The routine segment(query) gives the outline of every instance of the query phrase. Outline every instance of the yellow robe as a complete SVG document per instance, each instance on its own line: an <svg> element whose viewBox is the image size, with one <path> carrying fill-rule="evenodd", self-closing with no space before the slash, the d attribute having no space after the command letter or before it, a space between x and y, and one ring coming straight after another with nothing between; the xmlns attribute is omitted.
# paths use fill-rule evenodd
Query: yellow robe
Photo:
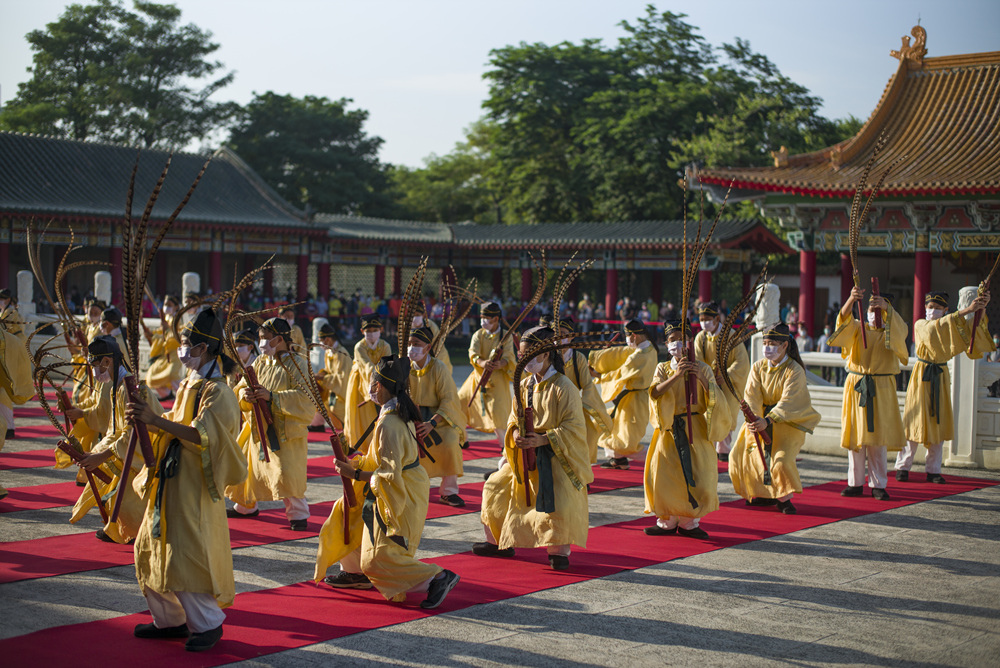
<svg viewBox="0 0 1000 668"><path fill-rule="evenodd" d="M484 370L480 360L490 360L503 335L503 329L499 327L493 335L481 328L473 334L469 348L469 355L472 371L459 390L459 399L463 410L466 414L468 426L482 433L493 433L505 426L511 413L512 399L511 382L516 365L512 336L505 342L499 365L492 373L487 384L475 397L470 407L469 404L474 392L480 381Z"/></svg>
<svg viewBox="0 0 1000 668"><path fill-rule="evenodd" d="M172 389L174 383L183 379L185 375L185 369L178 357L176 351L181 344L175 339L169 325L170 319L168 315L168 328L154 330L149 355L150 365L146 374L146 384L150 387L156 389L164 388Z"/></svg>
<svg viewBox="0 0 1000 668"><path fill-rule="evenodd" d="M445 347L444 339L443 338L433 352L436 359L444 365L450 375L453 371L453 367L450 358L449 354ZM430 329L435 338L441 329L437 323L425 316L424 319L424 325Z"/></svg>
<svg viewBox="0 0 1000 668"><path fill-rule="evenodd" d="M33 365L24 343L24 339L17 334L0 327L0 402L9 407L23 404L36 394L33 382Z"/></svg>
<svg viewBox="0 0 1000 668"><path fill-rule="evenodd" d="M491 475L484 486L481 519L496 539L499 548L558 546L570 544L585 547L588 534L589 511L586 485L593 481L580 392L564 374L556 373L534 385L533 398L535 431L548 436L554 456L551 460L555 510L551 513L539 512L535 506L539 487L537 470L529 472L528 482L531 493L531 507L526 506L521 449L514 444L514 431L517 426L517 414L511 414L507 427L504 445L505 466ZM531 376L522 380L520 390L526 400Z"/></svg>
<svg viewBox="0 0 1000 668"><path fill-rule="evenodd" d="M589 449L591 464L596 463L598 456L598 441L603 437L606 441L610 438L613 442L618 439L614 434L612 420L591 375L587 356L581 352L574 350L569 360L565 362L565 374L581 392L581 396L587 429L587 441ZM611 449L617 450L622 449L619 445Z"/></svg>
<svg viewBox="0 0 1000 668"><path fill-rule="evenodd" d="M685 384L683 380L678 381L661 396L654 399L651 395L652 389L643 395L650 407L650 422L655 429L646 458L644 476L645 513L652 513L664 521L671 517L699 518L718 508L718 483L717 456L713 443L725 435L725 423L713 418L717 403L718 391L713 370L706 364L698 362L700 377L705 380L708 389L697 382L697 401L691 406L693 441L690 445L691 468L695 486L688 489L673 436L672 429L676 416L686 415ZM651 384L651 389L677 373L671 366L671 362L664 362L657 365ZM699 506L694 509L688 498L688 491Z"/></svg>
<svg viewBox="0 0 1000 668"><path fill-rule="evenodd" d="M921 319L914 324L915 362L907 389L904 413L905 436L907 440L925 444L934 444L954 438L953 411L951 400L950 373L946 365L951 358L968 350L971 337L971 322L956 313L951 313L932 321ZM976 342L971 359L978 359L994 348L988 328L988 318L984 315L976 335ZM940 390L939 411L936 417L932 416L931 383L922 378L932 364L940 364Z"/></svg>
<svg viewBox="0 0 1000 668"><path fill-rule="evenodd" d="M443 362L433 357L429 357L425 366L421 370L411 365L409 394L417 406L428 411L431 416L440 413L444 419L434 430L441 438L441 444L426 446L432 442L428 438L425 445L434 462L423 456L420 461L430 478L452 475L463 476L463 462L461 446L465 439L464 419L465 415L461 408L455 383L449 370Z"/></svg>
<svg viewBox="0 0 1000 668"><path fill-rule="evenodd" d="M362 571L387 600L402 601L407 591L435 576L442 570L440 566L419 561L414 557L420 542L428 508L430 482L426 471L418 463L418 449L412 425L405 424L394 410L382 410L373 433L373 446L362 469L373 464L374 475L370 482L370 493L367 504L372 512L362 535L360 564Z"/></svg>
<svg viewBox="0 0 1000 668"><path fill-rule="evenodd" d="M23 343L27 337L24 331L23 319L16 307L10 304L0 313L0 328L8 333L18 337Z"/></svg>
<svg viewBox="0 0 1000 668"><path fill-rule="evenodd" d="M590 364L600 376L597 381L601 386L601 398L606 402L612 401L624 392L612 416L613 424L612 434L599 439L599 445L615 451L617 458L638 452L649 421L649 405L647 391L650 387L657 364L656 348L650 345L644 348L634 349L620 346L592 351L589 357Z"/></svg>
<svg viewBox="0 0 1000 668"><path fill-rule="evenodd" d="M115 503L115 492L119 486L132 429L125 419L127 391L122 383L118 389L114 402L114 413L113 430L109 423L104 431L111 431L93 447L93 452L98 453L110 450L113 456L100 468L112 476L111 482L106 484L95 479L99 494L109 499L105 507L109 515ZM123 499L117 522L105 524L104 531L115 542L123 544L136 537L145 512L146 501L137 494L133 487L135 477L144 467L141 451L137 443L127 481L122 489ZM76 523L97 505L89 485L83 490L72 511L70 523ZM160 415L164 412L154 391L142 385L143 398L156 415ZM111 383L105 383L109 391L107 405L111 407L110 393Z"/></svg>
<svg viewBox="0 0 1000 668"><path fill-rule="evenodd" d="M736 493L745 499L758 498L780 498L792 493L802 493L802 488L795 460L804 442L806 433L811 434L822 418L812 406L804 368L788 358L773 368L767 360L762 360L753 365L745 393L745 400L757 417L770 417L773 422L770 464L772 485L763 485L763 468L754 435L743 425L729 458L729 473ZM765 412L764 406L772 406Z"/></svg>
<svg viewBox="0 0 1000 668"><path fill-rule="evenodd" d="M294 373L303 382L299 369L305 370L309 360L295 353L283 352L281 361L263 354L254 361L253 366L261 386L271 392L270 408L280 449L269 451L269 463L261 459L261 438L252 411L252 404L245 402L240 395L247 386L245 380L241 380L234 391L239 400L239 407L243 414L243 425L237 438L244 455L248 474L244 482L226 489L226 497L247 508L253 508L257 502L305 497L307 484L307 457L308 453L307 428L315 413L315 407L293 378ZM288 358L291 354L296 356L295 362Z"/></svg>
<svg viewBox="0 0 1000 668"><path fill-rule="evenodd" d="M82 401L75 402L75 407L83 411L84 415L73 423L70 433L80 444L83 453L90 453L94 446L108 431L114 409L114 401L112 395L112 383L101 383L94 380L94 392L85 392ZM73 462L68 455L58 448L54 448L56 470L69 467ZM85 474L80 470L77 476L77 481L83 483L86 479Z"/></svg>
<svg viewBox="0 0 1000 668"><path fill-rule="evenodd" d="M223 377L206 380L195 374L189 374L179 388L174 407L165 417L169 420L194 427L200 434L200 445L181 440L180 462L175 476L161 481L146 468L136 477L135 486L149 500L134 548L137 578L143 593L148 588L160 593L181 591L212 594L222 609L232 604L235 594L230 539L222 490L241 481L246 475L245 459L236 441L239 422L239 403ZM161 537L153 537L154 511L158 484L164 484L161 518ZM154 448L159 461L174 437L152 429ZM194 404L202 388L197 412Z"/></svg>
<svg viewBox="0 0 1000 668"><path fill-rule="evenodd" d="M829 346L841 346L841 355L846 361L848 376L844 386L842 416L842 448L858 450L863 446L885 446L890 451L901 450L906 441L896 393L896 376L900 371L900 366L909 360L906 346L907 326L897 312L891 307L884 319L885 327L880 330L864 324L867 337L867 348L862 344L860 323L851 316L838 315L836 329L828 341ZM868 431L864 404L859 406L860 396L856 386L866 373L872 375L874 384L874 431Z"/></svg>
<svg viewBox="0 0 1000 668"><path fill-rule="evenodd" d="M324 394L324 400L329 408L331 416L335 416L343 424L345 420L348 386L348 382L353 364L352 359L345 349L338 343L335 350L324 350L324 374L317 377L317 382Z"/></svg>
<svg viewBox="0 0 1000 668"><path fill-rule="evenodd" d="M293 350L304 355L307 351L307 347L304 335L302 329L296 324L292 324L290 334Z"/></svg>
<svg viewBox="0 0 1000 668"><path fill-rule="evenodd" d="M717 375L717 383L728 407L724 413L730 422L730 432L737 425L740 408L740 400L744 394L748 376L750 372L750 361L748 352L744 345L738 345L730 352L727 368L728 375L735 388L737 395L733 394L721 379L721 375ZM717 337L709 334L702 329L695 337L694 346L696 359L709 365L714 371L716 367L717 353ZM723 417L723 411L715 411L719 419Z"/></svg>
<svg viewBox="0 0 1000 668"><path fill-rule="evenodd" d="M369 398L371 379L377 365L382 357L392 355L391 346L380 338L374 349L369 348L363 337L355 346L352 366L348 381L344 423L344 432L347 441L346 445L362 450L366 448L371 436L363 442L359 442L366 429L378 417L378 407Z"/></svg>

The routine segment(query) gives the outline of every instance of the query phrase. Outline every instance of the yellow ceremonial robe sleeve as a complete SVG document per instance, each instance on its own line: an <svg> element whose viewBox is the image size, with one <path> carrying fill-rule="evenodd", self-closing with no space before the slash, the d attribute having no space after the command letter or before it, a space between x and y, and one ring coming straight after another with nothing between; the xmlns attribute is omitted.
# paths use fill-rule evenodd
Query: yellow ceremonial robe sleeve
<svg viewBox="0 0 1000 668"><path fill-rule="evenodd" d="M691 470L695 486L687 486L672 430L676 417L682 416L687 434L686 420L685 381L680 379L658 398L652 398L652 388L677 374L669 362L662 362L656 367L650 390L643 398L652 405L649 419L655 430L646 457L644 476L644 512L665 520L673 516L699 518L719 508L717 456L713 442L717 435L709 430L711 415L717 400L717 387L712 369L702 362L698 362L698 375L703 382L697 382L697 401L691 406L693 439L690 445ZM689 493L698 505L695 509L688 498Z"/></svg>
<svg viewBox="0 0 1000 668"><path fill-rule="evenodd" d="M732 393L722 379L721 374L717 370L717 336L711 336L703 330L696 335L694 345L696 359L709 365L716 374L717 383L727 406L725 413L730 423L730 432L738 423L738 414L740 410L740 400L743 396L750 371L750 361L746 346L742 345L735 346L730 353L726 368L727 373L736 391L736 396ZM716 410L717 419L721 417L720 411Z"/></svg>
<svg viewBox="0 0 1000 668"><path fill-rule="evenodd" d="M432 352L434 356L447 370L450 376L453 372L453 368L449 354L445 347L445 342L443 338L441 340ZM425 325L432 331L432 340L438 335L440 328L438 324L425 316L424 321Z"/></svg>
<svg viewBox="0 0 1000 668"><path fill-rule="evenodd" d="M302 498L306 495L308 445L306 428L311 421L316 409L305 392L298 388L306 383L300 370L305 370L309 360L293 352L281 352L278 359L263 354L254 361L254 368L261 386L271 392L270 408L274 421L273 427L279 443L279 449L269 449L269 463L261 459L262 436L258 432L251 404L239 399L239 406L243 413L243 427L239 435L239 443L244 454L248 473L244 482L225 491L226 498L252 509L258 501L274 501L286 498ZM240 382L234 392L238 397L245 386L245 381Z"/></svg>
<svg viewBox="0 0 1000 668"><path fill-rule="evenodd" d="M168 327L166 331L159 329L154 331L149 355L150 365L146 374L146 384L154 389L165 388L172 388L173 383L178 382L185 376L185 370L176 353L180 344L173 336L172 332Z"/></svg>
<svg viewBox="0 0 1000 668"><path fill-rule="evenodd" d="M324 374L316 380L326 396L327 406L333 405L329 412L343 424L345 419L346 411L348 383L353 361L347 352L338 344L336 349L324 351Z"/></svg>
<svg viewBox="0 0 1000 668"><path fill-rule="evenodd" d="M572 351L573 355L565 362L565 374L581 392L582 403L586 418L587 434L587 440L592 464L597 462L599 438L604 437L612 446L612 450L621 450L622 446L613 432L613 423L606 406L591 375L587 356L579 351Z"/></svg>
<svg viewBox="0 0 1000 668"><path fill-rule="evenodd" d="M598 380L602 388L602 398L606 401L618 400L617 408L612 409L613 426L610 434L599 437L599 446L615 450L616 456L622 457L639 451L649 418L648 390L657 366L657 355L654 347L650 345L644 348L635 349L616 347L590 352L590 362L595 370L602 374ZM621 362L616 368L614 362Z"/></svg>
<svg viewBox="0 0 1000 668"><path fill-rule="evenodd" d="M0 330L0 391L0 400L9 407L14 404L21 405L30 399L35 393L33 381L33 364L21 337L8 331Z"/></svg>
<svg viewBox="0 0 1000 668"><path fill-rule="evenodd" d="M439 414L444 418L444 423L439 423L435 430L441 438L441 444L433 445L429 438L425 443L428 452L434 459L433 463L428 457L421 457L420 461L431 479L449 475L462 476L464 472L461 445L465 438L464 421L465 415L461 408L456 387L450 371L441 361L433 357L429 357L425 366L421 370L411 365L410 382L410 395L416 405L423 409L428 409L430 415Z"/></svg>
<svg viewBox="0 0 1000 668"><path fill-rule="evenodd" d="M426 471L417 463L418 455L416 439L412 426L404 423L394 410L383 410L376 425L373 436L373 448L378 465L370 482L369 504L373 502L371 526L366 528L363 534L361 548L361 567L363 572L387 600L401 600L406 592L441 572L442 567L417 560L415 554L418 548L427 514L430 484Z"/></svg>
<svg viewBox="0 0 1000 668"><path fill-rule="evenodd" d="M505 426L511 413L512 399L511 383L516 363L512 338L508 338L504 343L499 366L493 371L486 386L476 394L471 406L469 404L485 370L480 360L490 360L503 336L503 330L499 328L492 334L481 328L474 333L469 345L469 355L472 371L458 391L459 401L467 417L468 427L483 433L493 433Z"/></svg>
<svg viewBox="0 0 1000 668"><path fill-rule="evenodd" d="M94 393L86 393L82 401L78 401L74 406L83 411L83 416L79 418L73 423L70 433L80 444L83 452L87 453L91 452L95 444L109 431L112 413L114 409L114 400L112 396L112 383L100 383L95 381ZM73 462L61 449L55 448L55 468L60 469L69 467ZM77 478L81 482L86 480L82 471Z"/></svg>
<svg viewBox="0 0 1000 668"><path fill-rule="evenodd" d="M200 433L200 445L181 440L180 459L175 476L164 479L153 476L147 467L135 480L136 490L143 489L147 500L146 510L134 547L136 574L142 591L207 593L213 595L220 607L225 608L232 604L235 594L230 538L222 490L239 482L246 474L245 459L236 441L239 422L239 403L222 376L206 380L192 373L180 385L174 407L164 418L171 421L192 426ZM152 431L154 448L159 462L174 438L167 433ZM159 537L154 536L155 504L159 485L163 485Z"/></svg>
<svg viewBox="0 0 1000 668"><path fill-rule="evenodd" d="M804 442L806 433L812 433L822 417L812 406L804 368L787 358L773 368L767 360L762 360L753 365L745 391L745 400L758 417L770 417L773 422L770 461L771 485L764 485L761 459L756 440L744 423L729 458L729 473L736 493L745 499L758 498L780 498L792 493L801 493L802 488L795 460Z"/></svg>
<svg viewBox="0 0 1000 668"><path fill-rule="evenodd" d="M846 449L857 450L864 446L884 446L890 451L899 451L906 441L896 390L896 377L900 371L900 366L909 360L905 340L909 328L895 310L890 309L883 319L886 325L883 329L875 329L867 324L863 325L851 316L838 315L836 329L828 341L828 345L841 347L841 355L846 361L848 376L844 386L842 416L842 435L841 446ZM868 417L861 392L870 381L874 385L873 401L873 430L868 430ZM866 331L867 347L862 344L861 333L862 325Z"/></svg>
<svg viewBox="0 0 1000 668"><path fill-rule="evenodd" d="M345 445L364 451L370 441L370 437L361 443L361 437L367 428L378 417L378 408L370 399L369 394L371 379L377 365L381 358L392 354L389 344L380 339L374 348L369 348L363 337L354 347L353 365L349 376L344 421L344 431L347 441Z"/></svg>
<svg viewBox="0 0 1000 668"><path fill-rule="evenodd" d="M535 431L547 435L554 455L551 462L555 510L549 514L536 509L539 485L537 469L528 473L527 479L531 496L531 506L526 505L522 452L514 443L514 433L517 427L517 415L511 415L507 427L504 446L505 465L491 476L484 486L481 519L496 538L499 548L556 546L571 544L585 548L588 532L589 512L586 485L593 480L580 395L573 383L563 374L556 373L535 384L533 399ZM531 378L525 378L518 389L526 399Z"/></svg>

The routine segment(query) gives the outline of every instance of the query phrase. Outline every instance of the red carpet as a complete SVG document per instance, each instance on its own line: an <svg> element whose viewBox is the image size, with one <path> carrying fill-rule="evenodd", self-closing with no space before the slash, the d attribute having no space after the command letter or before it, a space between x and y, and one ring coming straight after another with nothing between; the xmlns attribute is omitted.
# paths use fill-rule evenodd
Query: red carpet
<svg viewBox="0 0 1000 668"><path fill-rule="evenodd" d="M120 547L98 541L90 531L80 533L29 540L0 543L0 583L32 579L132 564L132 549L121 551ZM229 521L232 548L271 544L315 536L330 513L333 501L310 504L309 530L304 532L292 532L281 508L264 509L256 519L233 519ZM460 493L467 503L464 508L456 508L438 503L435 496L438 488L432 487L427 519L431 520L463 514L480 512L483 482L460 484ZM642 485L642 471L635 469L628 471L607 471L595 467L595 481L591 491L609 491Z"/></svg>
<svg viewBox="0 0 1000 668"><path fill-rule="evenodd" d="M195 656L183 652L180 642L136 640L130 632L135 624L150 621L146 612L106 620L59 627L0 641L0 654L9 657L29 657L35 665L59 665L64 664L104 666L143 657L143 666L216 665L245 660L458 609L535 592L826 524L995 485L995 481L950 477L948 485L912 484L892 488L893 500L879 503L869 497L845 499L839 496L843 481L811 487L795 499L800 514L788 517L769 509L750 509L741 500L728 503L704 520L703 526L711 533L711 540L701 541L673 537L651 538L641 532L652 521L648 518L590 529L588 548L574 552L570 572L556 572L548 569L544 550L520 550L516 560L490 560L463 553L432 560L460 574L463 580L437 611L386 603L376 591L333 590L307 582L238 595L233 607L228 611L224 639L211 651ZM102 645L102 652L82 656L74 649L92 642L94 638L114 639Z"/></svg>
<svg viewBox="0 0 1000 668"><path fill-rule="evenodd" d="M51 467L55 464L54 448L50 449L45 449L17 452L0 452L0 470L10 470Z"/></svg>

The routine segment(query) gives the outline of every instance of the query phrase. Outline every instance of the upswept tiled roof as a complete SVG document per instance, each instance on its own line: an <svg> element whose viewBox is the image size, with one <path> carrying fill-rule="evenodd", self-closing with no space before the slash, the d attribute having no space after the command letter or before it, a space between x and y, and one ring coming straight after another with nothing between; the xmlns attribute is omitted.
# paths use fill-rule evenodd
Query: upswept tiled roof
<svg viewBox="0 0 1000 668"><path fill-rule="evenodd" d="M344 241L372 241L403 242L415 244L450 244L453 240L452 230L447 224L377 218L323 213L314 216L314 222L328 226L332 238Z"/></svg>
<svg viewBox="0 0 1000 668"><path fill-rule="evenodd" d="M1000 192L1000 51L923 59L918 62L903 57L872 115L855 137L820 151L787 157L787 164L772 167L703 169L690 176L712 186L727 186L733 180L734 188L821 197L851 197L880 132L885 128L890 140L879 157L878 164L887 165L901 155L905 157L889 176L881 190L882 196L917 196L993 194Z"/></svg>
<svg viewBox="0 0 1000 668"><path fill-rule="evenodd" d="M129 180L137 155L136 148L93 142L84 142L0 131L0 211L12 213L115 219L123 217ZM178 224L243 225L274 227L309 227L304 216L267 186L240 158L226 148L217 152L198 187L178 219ZM166 219L186 193L205 160L204 156L176 152L152 217L154 221ZM160 150L141 150L133 212L139 216L166 162L168 153Z"/></svg>

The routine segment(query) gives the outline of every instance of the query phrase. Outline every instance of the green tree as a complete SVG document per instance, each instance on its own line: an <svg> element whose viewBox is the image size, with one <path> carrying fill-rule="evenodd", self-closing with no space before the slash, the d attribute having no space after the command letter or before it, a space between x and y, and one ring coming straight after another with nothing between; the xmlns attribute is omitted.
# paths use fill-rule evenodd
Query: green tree
<svg viewBox="0 0 1000 668"><path fill-rule="evenodd" d="M269 92L258 95L239 113L228 143L262 178L287 200L312 212L382 216L392 216L397 212L390 196L387 169L377 158L383 139L366 135L363 126L368 117L368 111L346 109L352 100L345 98L333 101L323 97L308 96L301 98Z"/></svg>
<svg viewBox="0 0 1000 668"><path fill-rule="evenodd" d="M220 47L211 41L211 33L191 24L180 25L181 12L175 6L136 1L132 12L113 0L101 0L91 5L71 4L58 20L26 35L34 53L30 79L20 85L16 97L0 112L0 129L35 132L81 140L95 139L136 144L146 147L177 148L206 135L226 122L236 107L231 103L215 103L208 98L234 80L230 72L196 89L192 84L212 77L224 66L207 58Z"/></svg>

